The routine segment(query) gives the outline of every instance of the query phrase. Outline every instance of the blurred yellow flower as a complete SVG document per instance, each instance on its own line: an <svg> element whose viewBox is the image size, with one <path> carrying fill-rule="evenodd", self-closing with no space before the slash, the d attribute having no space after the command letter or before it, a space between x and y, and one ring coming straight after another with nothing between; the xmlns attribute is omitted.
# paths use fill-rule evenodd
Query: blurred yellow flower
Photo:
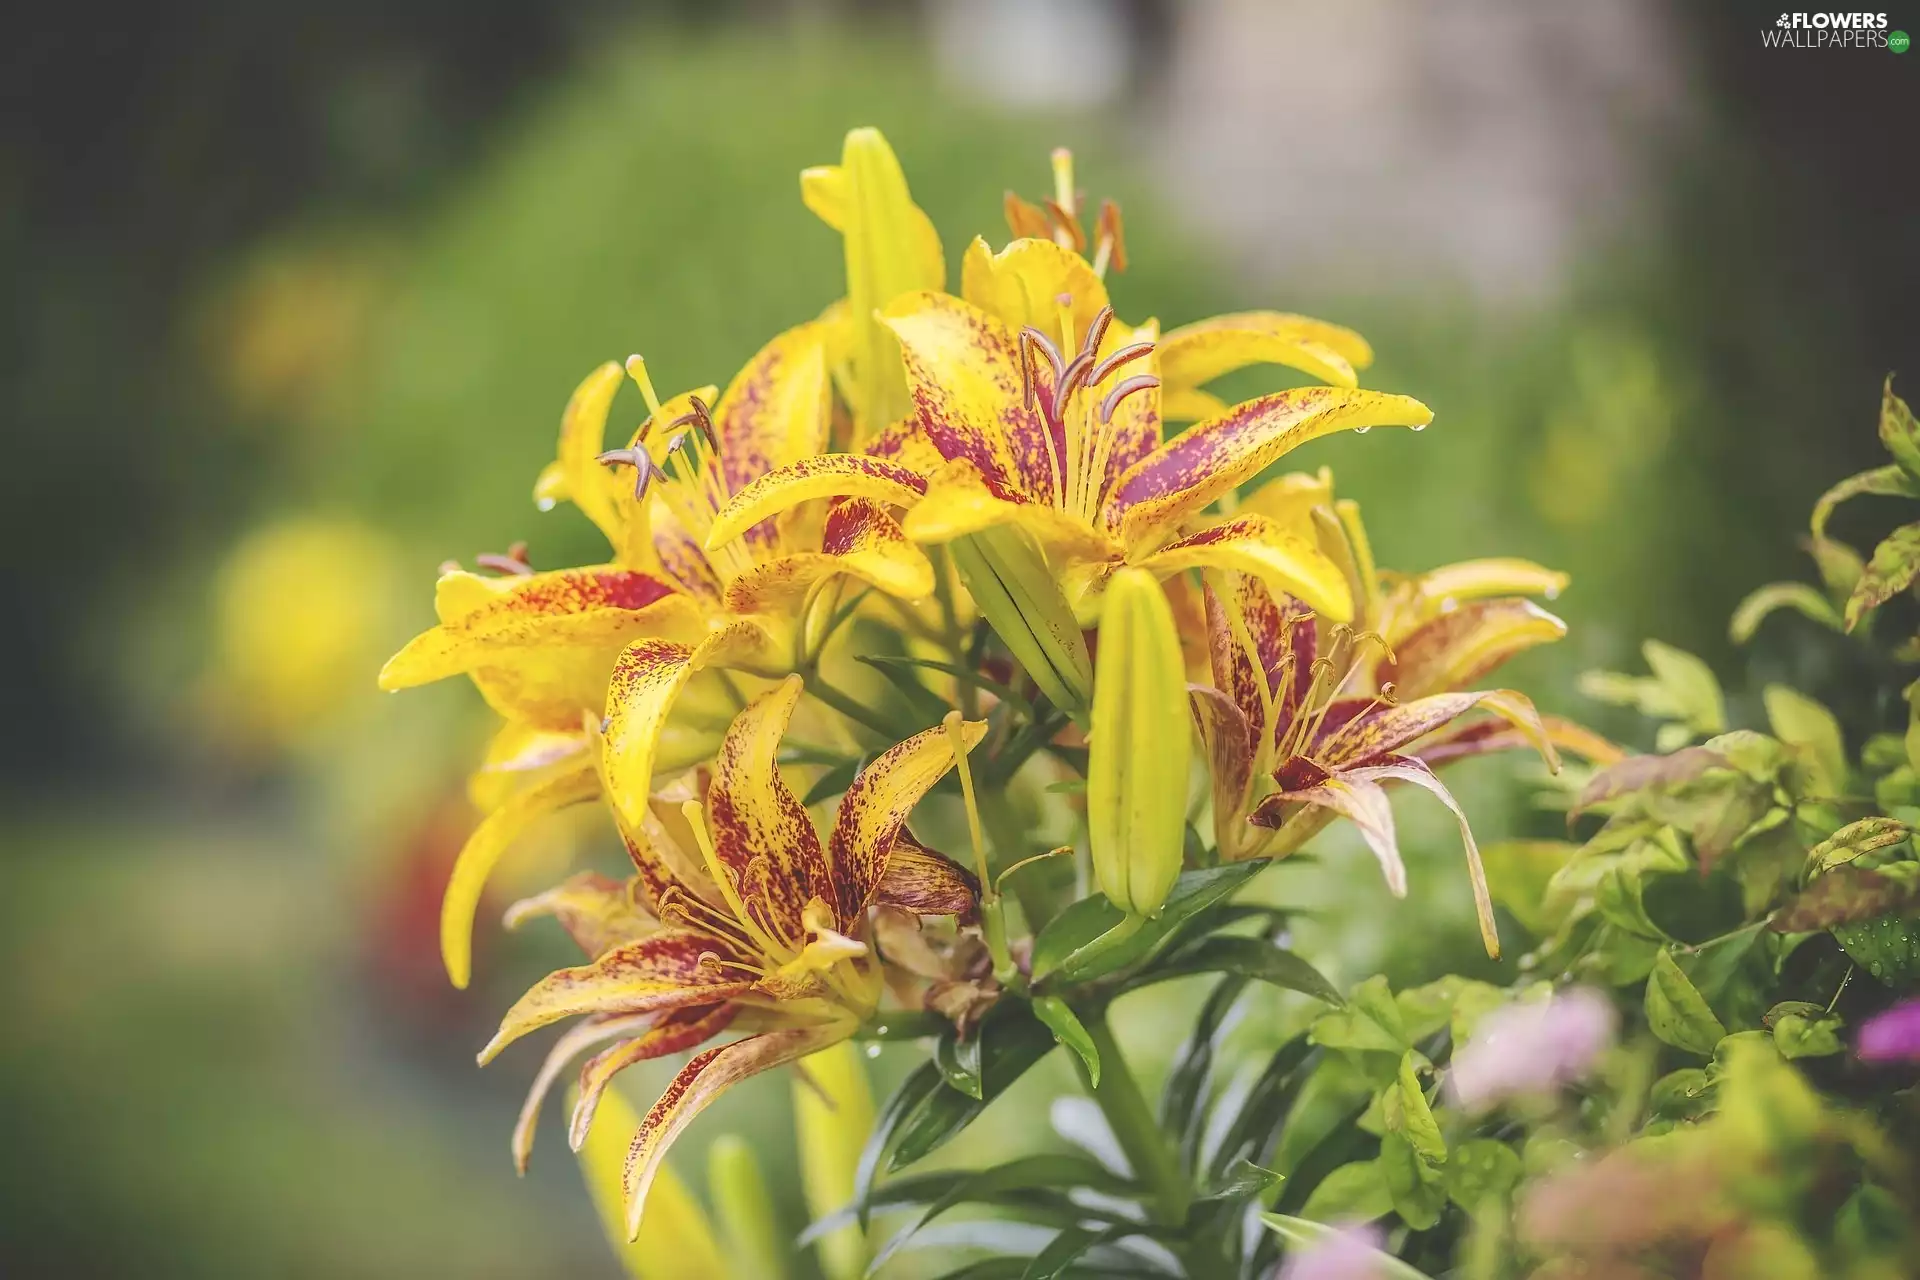
<svg viewBox="0 0 1920 1280"><path fill-rule="evenodd" d="M366 680L390 631L393 603L393 552L384 539L370 527L349 518L308 515L279 521L249 533L231 551L215 579L213 657L202 690L215 731L244 747L288 748L314 739L365 703Z"/></svg>

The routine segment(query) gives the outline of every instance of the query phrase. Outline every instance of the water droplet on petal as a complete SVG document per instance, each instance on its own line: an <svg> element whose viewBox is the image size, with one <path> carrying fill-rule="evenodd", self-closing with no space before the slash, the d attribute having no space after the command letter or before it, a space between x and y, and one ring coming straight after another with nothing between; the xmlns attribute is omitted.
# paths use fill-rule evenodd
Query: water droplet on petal
<svg viewBox="0 0 1920 1280"><path fill-rule="evenodd" d="M1354 428L1354 434L1359 435L1365 434L1371 430L1371 426L1364 425Z"/></svg>
<svg viewBox="0 0 1920 1280"><path fill-rule="evenodd" d="M536 500L536 506L539 511L544 512L550 511L556 507L556 501L550 497L542 497Z"/></svg>
<svg viewBox="0 0 1920 1280"><path fill-rule="evenodd" d="M866 1048L866 1056L870 1059L877 1059L881 1053L881 1046L876 1043L870 1043Z"/></svg>
<svg viewBox="0 0 1920 1280"><path fill-rule="evenodd" d="M1424 431L1429 424L1427 423L1417 423L1415 424L1410 424L1410 429L1415 432Z"/></svg>
<svg viewBox="0 0 1920 1280"><path fill-rule="evenodd" d="M1557 600L1561 592L1561 587L1557 584L1549 584L1543 591L1544 598L1549 601Z"/></svg>
<svg viewBox="0 0 1920 1280"><path fill-rule="evenodd" d="M1440 603L1439 607L1441 614L1449 614L1457 610L1459 606L1458 601L1454 598L1449 596L1443 598Z"/></svg>

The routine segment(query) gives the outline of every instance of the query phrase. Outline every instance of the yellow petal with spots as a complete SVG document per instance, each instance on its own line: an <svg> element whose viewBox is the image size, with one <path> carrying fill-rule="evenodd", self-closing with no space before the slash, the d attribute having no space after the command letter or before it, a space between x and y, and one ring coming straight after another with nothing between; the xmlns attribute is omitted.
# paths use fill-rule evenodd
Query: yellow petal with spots
<svg viewBox="0 0 1920 1280"><path fill-rule="evenodd" d="M1189 568L1214 568L1234 570L1257 577L1272 590L1294 596L1331 621L1344 622L1353 618L1354 599L1342 569L1305 537L1265 517L1250 514L1229 520L1172 543L1137 563L1163 577Z"/></svg>
<svg viewBox="0 0 1920 1280"><path fill-rule="evenodd" d="M892 849L914 807L954 765L952 735L943 727L935 727L899 743L873 760L851 783L842 800L828 846L836 914L841 930L854 930L884 876ZM983 739L988 725L983 721L964 722L961 733L969 749Z"/></svg>
<svg viewBox="0 0 1920 1280"><path fill-rule="evenodd" d="M809 501L838 497L861 497L884 505L911 506L925 493L925 480L920 474L895 462L860 454L833 453L807 458L765 473L734 494L715 519L707 537L707 549L720 548L761 521Z"/></svg>
<svg viewBox="0 0 1920 1280"><path fill-rule="evenodd" d="M591 767L577 769L520 793L492 812L473 832L457 857L442 903L440 930L442 958L453 986L464 989L470 980L473 922L486 882L511 843L537 818L560 808L598 797L601 782Z"/></svg>
<svg viewBox="0 0 1920 1280"><path fill-rule="evenodd" d="M1131 549L1152 543L1167 529L1195 513L1301 445L1334 432L1392 425L1420 429L1432 420L1432 411L1413 398L1360 389L1312 387L1291 389L1245 402L1223 415L1192 427L1128 469L1116 484L1109 506L1120 517L1122 536Z"/></svg>

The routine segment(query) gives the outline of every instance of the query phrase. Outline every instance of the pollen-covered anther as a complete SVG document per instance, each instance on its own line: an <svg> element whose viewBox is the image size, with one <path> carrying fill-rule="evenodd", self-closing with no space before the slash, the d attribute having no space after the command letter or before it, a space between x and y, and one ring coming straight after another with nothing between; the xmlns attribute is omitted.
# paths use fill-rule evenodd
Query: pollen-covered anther
<svg viewBox="0 0 1920 1280"><path fill-rule="evenodd" d="M1100 421L1104 425L1108 425L1120 404L1130 396L1160 386L1160 380L1157 376L1144 374L1130 377L1115 385L1102 400L1099 412Z"/></svg>
<svg viewBox="0 0 1920 1280"><path fill-rule="evenodd" d="M476 564L504 575L517 576L530 576L535 572L529 561L527 543L520 541L512 544L506 553L482 553L475 557Z"/></svg>

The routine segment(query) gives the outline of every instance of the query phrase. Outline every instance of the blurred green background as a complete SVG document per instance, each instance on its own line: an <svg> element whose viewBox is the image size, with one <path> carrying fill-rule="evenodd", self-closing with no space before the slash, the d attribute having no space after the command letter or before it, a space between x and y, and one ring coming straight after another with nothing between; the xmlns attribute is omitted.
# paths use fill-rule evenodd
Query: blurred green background
<svg viewBox="0 0 1920 1280"><path fill-rule="evenodd" d="M387 699L372 689L377 662L429 619L434 566L526 538L540 567L598 558L596 534L570 510L540 516L528 496L569 390L596 362L642 350L663 386L719 382L772 332L815 314L839 293L839 243L799 205L797 170L835 159L847 127L880 125L956 260L973 233L999 238L1001 192L1045 190L1049 147L1074 146L1084 188L1123 201L1134 268L1113 286L1122 314L1174 323L1247 306L1300 310L1359 327L1380 353L1366 383L1426 399L1437 429L1326 441L1297 461L1330 464L1366 512L1382 563L1413 570L1472 555L1521 554L1571 571L1570 640L1515 673L1543 705L1635 733L1572 693L1574 671L1627 661L1644 634L1813 683L1838 656L1781 620L1744 656L1725 643L1724 617L1748 588L1801 570L1794 537L1819 490L1877 457L1871 426L1883 376L1915 369L1916 184L1877 126L1912 120L1919 60L1759 49L1760 5L1547 5L1525 20L1490 4L1448 13L1379 0L1331 20L1314 5L958 1L911 6L845 3L176 6L118 16L44 12L16 24L0 57L0 309L6 558L4 844L0 849L0 1079L10 1120L0 1172L0 1271L8 1275L615 1275L551 1116L527 1183L513 1178L505 1141L535 1050L475 1072L470 1058L509 997L563 954L548 938L484 936L475 990L446 990L433 943L440 884L471 818L460 791L487 719L464 685ZM1416 823L1415 898L1396 904L1342 846L1297 889L1329 908L1309 943L1344 980L1472 954L1454 836ZM674 1157L697 1184L706 1137L747 1125L798 1230L784 1081L758 1081L718 1107ZM1481 834L1551 828L1497 765L1472 770L1463 788ZM501 898L553 876L577 838L604 860L606 835L586 823L515 855ZM1130 1023L1148 1055L1181 1002L1176 996ZM1025 1141L1016 1098L976 1141ZM1236 391L1279 386L1272 372L1243 374Z"/></svg>

